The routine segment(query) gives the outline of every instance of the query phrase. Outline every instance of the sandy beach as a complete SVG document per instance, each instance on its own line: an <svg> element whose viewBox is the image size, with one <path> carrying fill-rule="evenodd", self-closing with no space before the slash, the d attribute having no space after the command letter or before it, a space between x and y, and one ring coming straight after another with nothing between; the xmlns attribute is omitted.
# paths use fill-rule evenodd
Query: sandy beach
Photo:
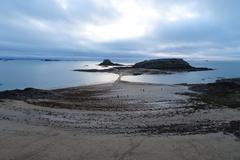
<svg viewBox="0 0 240 160"><path fill-rule="evenodd" d="M205 159L229 159L236 160L240 159L240 147L239 138L235 128L239 126L240 114L239 110L226 107L220 108L208 107L208 104L198 101L193 101L190 96L192 92L188 86L180 85L167 85L123 82L119 78L116 82L112 83L97 85L53 90L46 90L28 89L5 92L0 94L1 99L0 106L0 147L0 159L5 160L16 159L20 160L33 159L100 159L104 160L111 159L121 160L126 159L194 159L200 160ZM197 109L196 106L202 106Z"/></svg>

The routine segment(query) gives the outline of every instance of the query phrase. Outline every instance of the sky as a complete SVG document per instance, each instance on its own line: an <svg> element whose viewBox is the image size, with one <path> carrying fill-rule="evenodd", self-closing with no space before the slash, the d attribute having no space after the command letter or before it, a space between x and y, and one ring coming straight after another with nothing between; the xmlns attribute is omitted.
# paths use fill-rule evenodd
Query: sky
<svg viewBox="0 0 240 160"><path fill-rule="evenodd" d="M170 58L175 57L197 59L233 60L240 59L240 13L239 8L240 4L240 0L133 0L1 0L0 5L0 57L42 57L106 57L110 58L114 57L123 58L145 57L152 58Z"/></svg>

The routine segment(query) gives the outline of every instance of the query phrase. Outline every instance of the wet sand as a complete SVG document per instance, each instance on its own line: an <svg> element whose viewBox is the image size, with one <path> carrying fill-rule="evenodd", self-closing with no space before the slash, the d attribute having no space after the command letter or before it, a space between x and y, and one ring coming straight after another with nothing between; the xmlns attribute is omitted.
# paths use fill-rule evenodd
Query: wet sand
<svg viewBox="0 0 240 160"><path fill-rule="evenodd" d="M15 159L23 160L28 159L100 159L104 160L109 159L186 159L231 159L236 160L240 159L240 147L239 138L235 132L240 120L240 112L238 109L224 108L212 108L200 101L194 101L185 93L192 93L188 86L178 85L162 85L135 83L124 82L119 79L114 83L104 84L91 86L79 87L54 90L45 90L27 89L23 91L16 91L1 93L0 112L0 160ZM197 109L196 105L206 106Z"/></svg>

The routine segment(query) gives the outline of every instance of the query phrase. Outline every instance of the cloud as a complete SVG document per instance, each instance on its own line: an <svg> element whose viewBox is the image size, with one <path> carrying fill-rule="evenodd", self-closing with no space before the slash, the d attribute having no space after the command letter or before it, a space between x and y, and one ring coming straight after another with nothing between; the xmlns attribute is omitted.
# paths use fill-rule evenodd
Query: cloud
<svg viewBox="0 0 240 160"><path fill-rule="evenodd" d="M88 0L34 0L28 1L10 0L2 0L0 6L0 56L12 55L31 56L36 54L46 56L50 55L59 56L82 56L99 57L103 56L116 57L140 56L151 57L181 57L223 59L225 58L240 59L239 51L240 35L240 15L238 9L240 2L237 0L219 0L216 4L216 0L171 0L167 1L163 0Z"/></svg>

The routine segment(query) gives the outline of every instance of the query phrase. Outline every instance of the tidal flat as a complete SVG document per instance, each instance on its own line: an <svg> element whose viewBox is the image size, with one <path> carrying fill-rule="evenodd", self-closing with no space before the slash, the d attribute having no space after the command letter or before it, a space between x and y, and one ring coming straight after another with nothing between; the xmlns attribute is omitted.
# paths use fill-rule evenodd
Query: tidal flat
<svg viewBox="0 0 240 160"><path fill-rule="evenodd" d="M126 82L119 79L116 82L110 83L80 87L75 87L62 89L44 90L29 88L22 90L5 91L0 93L0 124L0 134L1 138L0 145L3 146L0 150L1 159L29 159L33 158L38 159L79 159L79 157L90 159L140 159L162 157L173 159L184 159L188 158L201 159L206 158L215 159L220 156L226 159L240 159L239 151L240 145L239 140L240 112L239 108L233 108L226 106L218 107L198 99L194 98L196 93L201 94L187 85L168 85Z"/></svg>

